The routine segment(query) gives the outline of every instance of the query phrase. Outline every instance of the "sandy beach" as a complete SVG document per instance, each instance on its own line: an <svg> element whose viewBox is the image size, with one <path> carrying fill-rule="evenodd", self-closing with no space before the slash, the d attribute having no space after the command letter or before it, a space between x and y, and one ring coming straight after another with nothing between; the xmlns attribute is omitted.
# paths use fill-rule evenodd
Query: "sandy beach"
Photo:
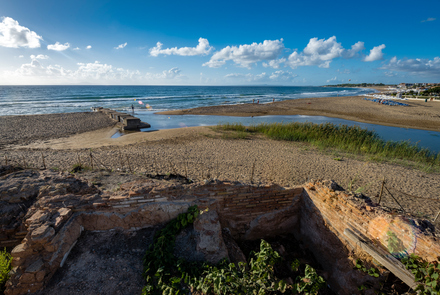
<svg viewBox="0 0 440 295"><path fill-rule="evenodd" d="M349 96L347 97L330 97L312 98L289 100L263 104L251 103L247 104L216 106L173 111L160 112L160 114L175 115L183 115L187 114L198 115L213 115L246 116L281 115L299 115L324 116L349 120L360 122L384 125L398 127L422 129L427 130L440 131L440 101L430 101L425 103L424 100L408 100L402 101L410 106L388 106L364 100L362 96Z"/></svg>
<svg viewBox="0 0 440 295"><path fill-rule="evenodd" d="M47 168L70 170L75 163L90 165L90 151L93 155L95 168L111 169L117 172L138 175L142 173L177 173L197 181L215 178L257 183L274 182L284 186L300 185L311 179L332 179L346 189L357 190L376 200L384 177L387 187L407 212L432 220L440 209L440 173L428 173L406 166L401 166L391 163L381 163L331 150L320 150L304 143L276 141L257 136L245 140L231 139L209 127L198 127L133 133L114 139L110 138L117 130L113 123L98 113L70 114L60 114L63 120L53 120L51 115L0 117L1 148L0 153L1 165L6 162L28 167L43 168L43 157ZM439 111L440 103L408 102L411 107L393 107L376 104L357 97L341 97L337 98L318 98L281 102L264 105L223 106L180 111L180 113L193 113L236 115L287 114L298 113L331 116L375 123L404 126L439 131L440 125ZM400 208L390 196L386 195L382 204L390 208ZM26 132L11 132L11 123L22 125ZM358 106L353 114L354 105Z"/></svg>

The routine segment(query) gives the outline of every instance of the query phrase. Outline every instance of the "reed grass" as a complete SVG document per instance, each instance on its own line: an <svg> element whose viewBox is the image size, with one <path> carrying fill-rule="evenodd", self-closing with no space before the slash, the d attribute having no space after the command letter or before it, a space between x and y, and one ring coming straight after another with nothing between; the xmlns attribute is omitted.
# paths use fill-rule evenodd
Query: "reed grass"
<svg viewBox="0 0 440 295"><path fill-rule="evenodd" d="M263 134L269 138L277 140L281 140L303 142L309 143L319 148L335 148L348 153L369 156L373 159L390 161L397 160L407 160L425 165L436 169L440 168L440 153L434 153L428 149L419 147L418 145L407 141L396 142L383 140L375 132L360 128L359 126L337 125L329 123L318 124L293 122L291 123L264 123L254 126L245 127L241 123L218 125L216 129L221 130Z"/></svg>

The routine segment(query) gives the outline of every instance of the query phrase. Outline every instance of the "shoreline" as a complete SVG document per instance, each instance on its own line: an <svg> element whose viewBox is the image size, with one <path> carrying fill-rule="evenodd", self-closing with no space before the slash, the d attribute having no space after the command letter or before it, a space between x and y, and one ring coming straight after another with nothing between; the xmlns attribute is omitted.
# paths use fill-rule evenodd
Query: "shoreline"
<svg viewBox="0 0 440 295"><path fill-rule="evenodd" d="M262 104L252 103L236 105L224 105L158 112L155 114L170 115L209 115L246 117L272 115L296 115L323 116L365 123L396 127L417 129L435 131L440 131L440 104L433 102L429 102L410 100L403 101L410 106L388 106L364 100L362 96L343 96L341 97L323 97L295 99Z"/></svg>

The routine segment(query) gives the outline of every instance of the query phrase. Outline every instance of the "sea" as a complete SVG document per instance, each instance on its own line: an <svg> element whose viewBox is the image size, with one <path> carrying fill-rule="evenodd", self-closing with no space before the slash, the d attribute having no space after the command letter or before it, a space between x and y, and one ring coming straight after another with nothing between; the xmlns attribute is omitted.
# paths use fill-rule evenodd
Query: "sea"
<svg viewBox="0 0 440 295"><path fill-rule="evenodd" d="M247 117L211 116L189 115L160 115L155 112L219 105L231 105L258 102L262 104L277 101L315 97L354 96L368 94L376 91L368 88L353 88L301 86L166 86L0 86L0 116L80 112L88 112L93 107L101 107L113 109L119 111L131 112L134 106L134 115L153 127L142 130L147 132L156 130L200 126L209 126L224 123L241 123L248 125L276 122L302 122L323 123L328 122L336 124L356 125L377 132L384 140L403 141L409 141L434 152L440 152L440 132L384 126L375 124L368 124L322 116L269 116ZM116 137L123 134L115 134Z"/></svg>

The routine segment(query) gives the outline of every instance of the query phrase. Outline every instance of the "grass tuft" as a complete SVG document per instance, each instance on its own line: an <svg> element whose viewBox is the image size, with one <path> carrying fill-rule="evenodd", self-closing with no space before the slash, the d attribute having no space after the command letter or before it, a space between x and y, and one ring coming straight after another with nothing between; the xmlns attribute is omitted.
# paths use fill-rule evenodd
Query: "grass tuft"
<svg viewBox="0 0 440 295"><path fill-rule="evenodd" d="M359 155L366 156L375 161L406 161L419 164L421 170L432 171L440 170L440 153L434 153L427 149L407 141L396 142L383 140L375 132L360 128L359 126L337 125L329 123L318 124L293 122L291 123L264 123L254 126L246 127L239 123L219 125L214 129L226 131L234 131L242 133L256 133L263 134L270 139L303 142L307 142L319 149L334 148L346 152ZM245 137L242 135L236 138Z"/></svg>

